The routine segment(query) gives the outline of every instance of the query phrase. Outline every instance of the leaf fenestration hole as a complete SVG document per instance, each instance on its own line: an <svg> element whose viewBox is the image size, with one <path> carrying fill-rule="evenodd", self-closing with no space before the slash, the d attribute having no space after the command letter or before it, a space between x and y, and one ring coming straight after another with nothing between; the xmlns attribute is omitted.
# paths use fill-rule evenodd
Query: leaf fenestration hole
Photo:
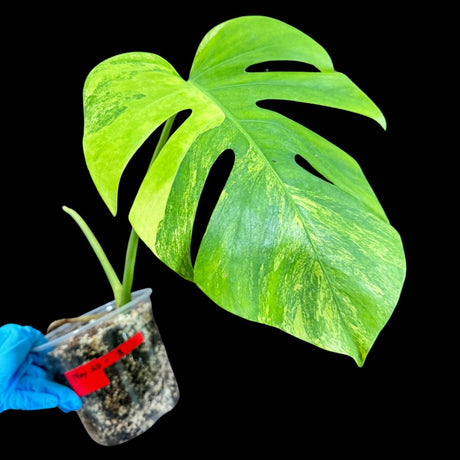
<svg viewBox="0 0 460 460"><path fill-rule="evenodd" d="M274 71L297 72L320 72L315 66L304 62L287 60L282 60L280 61L268 61L260 63L254 64L246 68L246 72L265 72Z"/></svg>
<svg viewBox="0 0 460 460"><path fill-rule="evenodd" d="M184 110L177 113L174 122L170 135L171 136L177 128L181 126L191 114L193 110L189 109Z"/></svg>
<svg viewBox="0 0 460 460"><path fill-rule="evenodd" d="M311 174L327 182L332 184L332 182L330 181L315 169L312 166L308 161L304 159L301 155L297 154L296 156L295 154L295 160L298 165Z"/></svg>
<svg viewBox="0 0 460 460"><path fill-rule="evenodd" d="M163 123L159 128L152 132L138 149L130 160L123 173L120 183L118 198L118 215L127 215L132 205L141 184L149 167L154 152L160 137L161 131L164 125ZM188 109L177 113L171 132L171 134L190 116L192 111Z"/></svg>
<svg viewBox="0 0 460 460"><path fill-rule="evenodd" d="M229 149L221 153L211 168L205 182L199 201L192 231L191 248L191 261L194 266L200 245L205 233L212 214L219 199L230 174L233 168L235 157L234 152Z"/></svg>

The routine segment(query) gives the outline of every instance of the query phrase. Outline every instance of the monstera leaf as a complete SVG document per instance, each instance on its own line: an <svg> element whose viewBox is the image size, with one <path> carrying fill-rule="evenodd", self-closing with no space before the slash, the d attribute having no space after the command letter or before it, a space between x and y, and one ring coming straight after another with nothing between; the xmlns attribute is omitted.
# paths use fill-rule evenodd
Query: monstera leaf
<svg viewBox="0 0 460 460"><path fill-rule="evenodd" d="M372 118L385 127L385 119L374 103L346 76L335 71L326 51L304 33L280 21L265 17L243 17L228 21L212 29L199 45L188 81L181 78L171 65L158 55L138 52L119 55L102 62L88 76L84 90L85 120L84 149L89 170L100 194L113 214L117 211L118 186L127 163L150 134L178 112L189 109L192 113L174 132L149 168L130 211L130 222L141 239L165 263L183 277L193 281L218 305L244 318L274 326L325 349L349 355L361 366L370 348L394 309L402 287L405 271L404 253L399 235L392 227L357 163L343 151L315 133L279 113L259 107L258 101L283 99L350 111ZM207 226L193 266L191 260L190 244L197 207L210 169L222 153L229 149L235 153L234 165ZM249 66L268 61L295 61L309 64L319 70L310 72L247 72ZM295 159L298 154L327 180L318 177L299 166Z"/></svg>

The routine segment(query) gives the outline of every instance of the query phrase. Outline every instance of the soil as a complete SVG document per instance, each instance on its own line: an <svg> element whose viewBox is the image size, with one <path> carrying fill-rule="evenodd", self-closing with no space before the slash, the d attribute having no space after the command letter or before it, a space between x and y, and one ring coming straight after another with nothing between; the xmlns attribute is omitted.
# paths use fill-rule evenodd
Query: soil
<svg viewBox="0 0 460 460"><path fill-rule="evenodd" d="M104 370L110 384L82 397L82 407L78 412L81 420L91 437L97 442L104 445L117 445L143 433L155 423L159 417L170 411L177 403L179 396L178 387L156 324L153 319L150 302L144 301L125 313L112 316L108 320L98 321L98 325L73 336L48 354L48 367L54 379L69 386L63 372L73 369L113 350L140 331L145 340L128 354ZM75 328L75 324L65 326Z"/></svg>

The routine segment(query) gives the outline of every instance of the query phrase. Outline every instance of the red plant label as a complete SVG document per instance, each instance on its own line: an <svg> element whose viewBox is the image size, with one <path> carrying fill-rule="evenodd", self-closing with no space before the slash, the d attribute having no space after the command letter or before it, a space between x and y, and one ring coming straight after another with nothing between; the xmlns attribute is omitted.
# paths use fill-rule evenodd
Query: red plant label
<svg viewBox="0 0 460 460"><path fill-rule="evenodd" d="M131 352L145 340L141 332L137 332L134 336L99 358L95 358L87 363L66 372L65 375L72 388L76 393L80 397L84 396L108 385L110 381L103 370L112 365Z"/></svg>

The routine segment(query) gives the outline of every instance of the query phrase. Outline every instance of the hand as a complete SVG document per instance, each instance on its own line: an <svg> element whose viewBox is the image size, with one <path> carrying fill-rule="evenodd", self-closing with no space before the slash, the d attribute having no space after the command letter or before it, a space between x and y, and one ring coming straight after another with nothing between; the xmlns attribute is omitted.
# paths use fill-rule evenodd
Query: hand
<svg viewBox="0 0 460 460"><path fill-rule="evenodd" d="M36 410L58 407L65 413L81 408L81 401L73 390L47 378L46 372L40 365L41 360L38 354L30 352L32 348L47 341L41 332L29 326L21 326L13 324L8 324L0 327L0 412L9 409Z"/></svg>

